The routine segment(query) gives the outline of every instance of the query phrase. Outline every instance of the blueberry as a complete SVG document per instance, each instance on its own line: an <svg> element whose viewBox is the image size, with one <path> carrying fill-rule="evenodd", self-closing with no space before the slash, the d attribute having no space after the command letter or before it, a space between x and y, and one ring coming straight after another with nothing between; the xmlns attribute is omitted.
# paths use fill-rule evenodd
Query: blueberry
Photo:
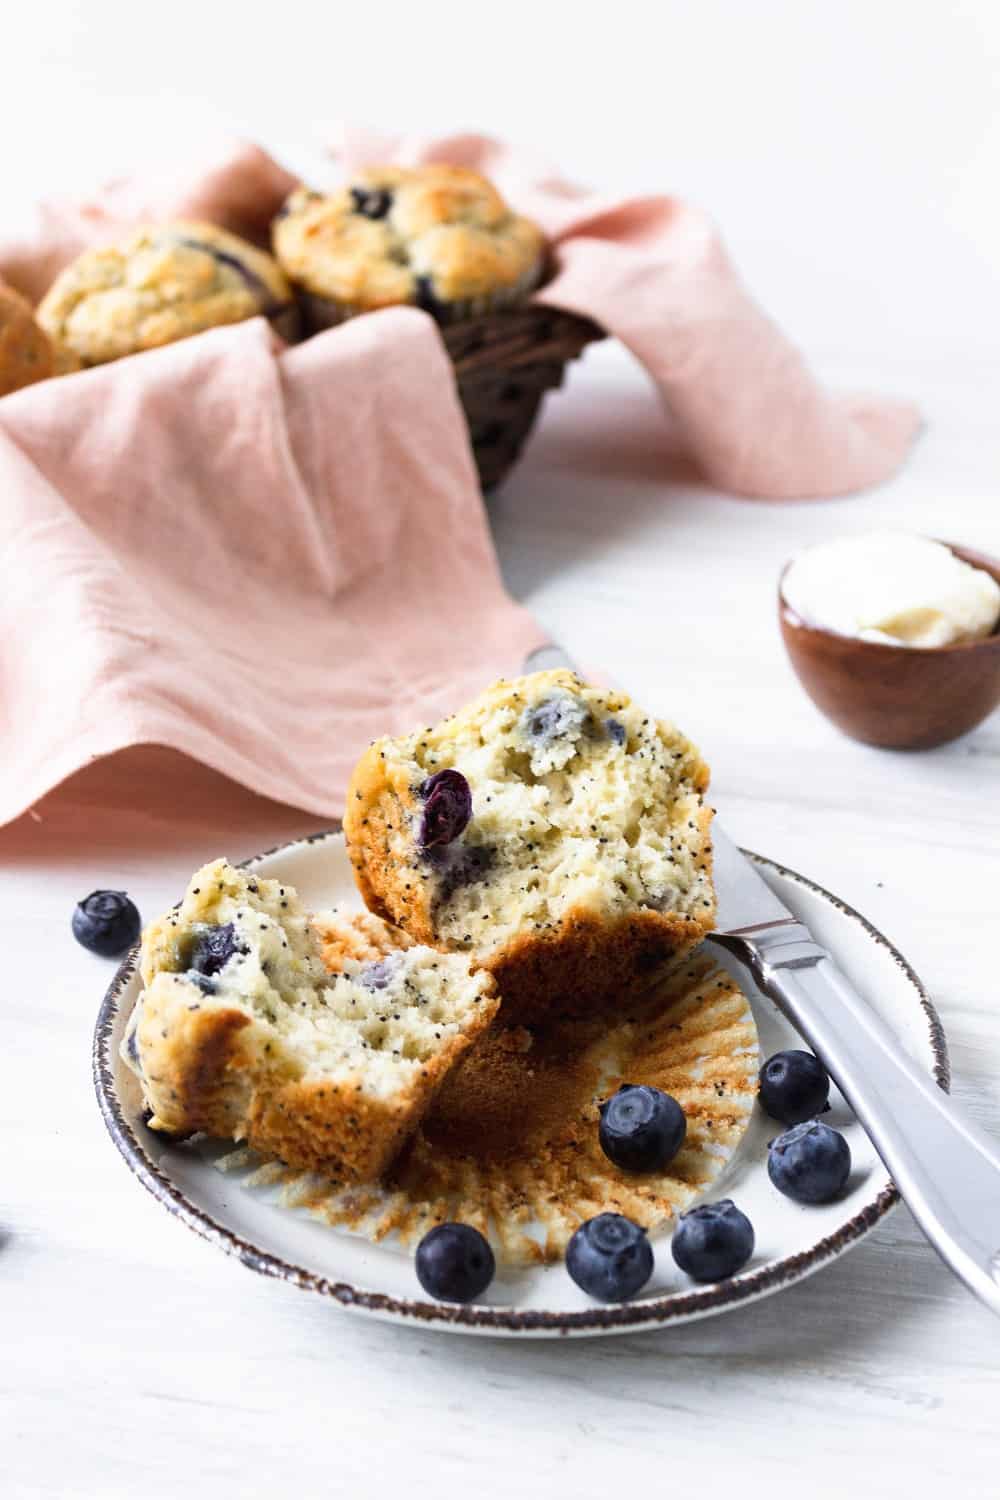
<svg viewBox="0 0 1000 1500"><path fill-rule="evenodd" d="M850 1148L844 1136L816 1119L798 1123L771 1142L768 1159L768 1174L775 1187L785 1195L800 1203L819 1204L831 1201L843 1191L850 1174L852 1162Z"/></svg>
<svg viewBox="0 0 1000 1500"><path fill-rule="evenodd" d="M472 814L472 796L469 784L462 772L452 769L445 769L430 776L421 786L420 795L424 803L418 838L419 847L423 851L441 845L449 844L459 837L470 821Z"/></svg>
<svg viewBox="0 0 1000 1500"><path fill-rule="evenodd" d="M582 701L570 693L558 693L527 707L521 717L521 729L527 738L541 745L546 745L557 739L569 736L578 737L591 720L590 708Z"/></svg>
<svg viewBox="0 0 1000 1500"><path fill-rule="evenodd" d="M702 1204L680 1215L672 1240L671 1248L675 1263L693 1279L700 1282L715 1282L733 1276L748 1262L754 1250L755 1236L751 1221L728 1198L714 1203Z"/></svg>
<svg viewBox="0 0 1000 1500"><path fill-rule="evenodd" d="M600 1106L599 1141L606 1156L617 1166L629 1171L648 1172L661 1170L675 1157L686 1136L686 1116L675 1098L652 1086L623 1084L612 1097Z"/></svg>
<svg viewBox="0 0 1000 1500"><path fill-rule="evenodd" d="M605 729L610 739L616 744L620 746L625 745L627 738L627 732L624 725L618 720L610 717L605 723Z"/></svg>
<svg viewBox="0 0 1000 1500"><path fill-rule="evenodd" d="M250 949L238 942L233 923L223 925L207 926L197 929L187 962L188 969L199 975L212 976L220 972L236 953L246 954Z"/></svg>
<svg viewBox="0 0 1000 1500"><path fill-rule="evenodd" d="M367 964L357 973L357 981L365 988L373 991L382 990L388 987L393 975L399 968L400 960L397 954L389 954L384 959Z"/></svg>
<svg viewBox="0 0 1000 1500"><path fill-rule="evenodd" d="M645 1230L621 1214L605 1212L583 1223L570 1238L566 1253L566 1268L573 1281L591 1296L603 1301L622 1301L634 1295L646 1284L653 1270L654 1258Z"/></svg>
<svg viewBox="0 0 1000 1500"><path fill-rule="evenodd" d="M124 891L96 890L75 906L71 924L73 935L80 944L90 951L103 957L113 958L122 954L138 940L141 928L141 919L137 908Z"/></svg>
<svg viewBox="0 0 1000 1500"><path fill-rule="evenodd" d="M217 993L217 984L214 978L205 973L192 968L188 970L185 976L187 980L198 988L203 994L211 996Z"/></svg>
<svg viewBox="0 0 1000 1500"><path fill-rule="evenodd" d="M432 277L421 273L414 278L414 302L417 307L427 312L432 316L438 317L447 311L446 305L439 300L435 293Z"/></svg>
<svg viewBox="0 0 1000 1500"><path fill-rule="evenodd" d="M415 1260L416 1275L425 1292L437 1299L456 1302L470 1302L486 1290L493 1278L495 1270L494 1255L485 1237L471 1225L450 1222L438 1225L424 1236L417 1248Z"/></svg>
<svg viewBox="0 0 1000 1500"><path fill-rule="evenodd" d="M199 239L181 236L175 242L199 251L211 257L218 264L223 265L233 270L242 278L248 289L261 305L261 310L270 316L280 305L263 279L259 276L237 256L215 245Z"/></svg>
<svg viewBox="0 0 1000 1500"><path fill-rule="evenodd" d="M490 871L497 854L493 846L461 843L435 847L426 851L426 857L438 880L437 900L447 902L456 891L484 879Z"/></svg>
<svg viewBox="0 0 1000 1500"><path fill-rule="evenodd" d="M387 216L393 202L391 192L385 189L352 186L350 190L355 212L377 221Z"/></svg>
<svg viewBox="0 0 1000 1500"><path fill-rule="evenodd" d="M775 1054L764 1063L759 1075L759 1100L768 1115L788 1125L793 1125L812 1118L828 1109L830 1080L827 1071L814 1055L803 1050L786 1050Z"/></svg>

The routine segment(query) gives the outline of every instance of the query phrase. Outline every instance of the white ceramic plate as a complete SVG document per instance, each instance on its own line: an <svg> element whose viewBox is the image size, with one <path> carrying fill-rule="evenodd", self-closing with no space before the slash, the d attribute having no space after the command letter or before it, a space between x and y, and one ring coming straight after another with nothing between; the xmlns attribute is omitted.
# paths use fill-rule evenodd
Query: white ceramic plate
<svg viewBox="0 0 1000 1500"><path fill-rule="evenodd" d="M656 1268L642 1295L630 1303L610 1306L594 1303L571 1282L562 1265L499 1274L482 1303L464 1307L425 1300L415 1276L411 1253L389 1243L376 1246L245 1189L213 1166L211 1145L170 1146L140 1123L141 1102L135 1080L118 1058L118 1044L138 992L134 953L122 966L101 1007L95 1035L94 1069L98 1098L109 1132L137 1179L180 1221L259 1273L272 1275L368 1315L459 1332L537 1336L634 1331L703 1317L770 1294L812 1273L856 1243L896 1202L895 1190L867 1138L837 1096L827 1120L847 1135L855 1164L845 1196L834 1204L807 1208L796 1205L773 1190L766 1173L767 1141L781 1129L758 1109L741 1146L711 1196L731 1196L750 1217L757 1235L755 1255L740 1276L712 1286L696 1286L673 1264L668 1235L655 1236ZM860 992L894 1029L902 1045L947 1087L947 1055L942 1030L930 1000L904 958L857 913L811 882L761 857L754 856L766 881L836 958ZM309 907L322 908L338 901L358 903L341 834L333 832L274 850L250 862L264 873L295 885ZM752 998L763 1056L798 1043L797 1035L733 962L720 954Z"/></svg>

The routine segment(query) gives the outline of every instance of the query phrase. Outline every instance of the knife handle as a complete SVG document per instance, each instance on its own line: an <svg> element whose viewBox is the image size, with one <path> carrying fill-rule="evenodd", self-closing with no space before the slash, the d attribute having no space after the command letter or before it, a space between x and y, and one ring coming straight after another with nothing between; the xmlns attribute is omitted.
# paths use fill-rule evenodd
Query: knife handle
<svg viewBox="0 0 1000 1500"><path fill-rule="evenodd" d="M899 1040L863 1000L827 954L794 919L712 937L748 966L758 986L796 1027L828 1070L867 1133L922 1230L954 1273L994 1311L1000 1313L1000 1155L991 1139L963 1115L934 1079L903 1052Z"/></svg>

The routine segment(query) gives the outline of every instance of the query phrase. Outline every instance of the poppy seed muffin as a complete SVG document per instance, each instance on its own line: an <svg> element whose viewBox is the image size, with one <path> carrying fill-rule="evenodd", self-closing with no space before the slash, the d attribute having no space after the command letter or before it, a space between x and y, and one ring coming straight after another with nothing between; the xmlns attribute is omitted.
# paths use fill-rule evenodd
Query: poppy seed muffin
<svg viewBox="0 0 1000 1500"><path fill-rule="evenodd" d="M143 986L122 1044L122 1058L141 1080L151 1128L175 1135L201 1131L239 1141L295 1167L323 1172L342 1182L373 1180L385 1169L422 1116L449 1070L498 1009L493 983L487 974L470 974L468 960L414 945L366 915L357 924L332 912L314 927L292 888L216 861L194 874L182 903L143 933L140 964Z"/></svg>
<svg viewBox="0 0 1000 1500"><path fill-rule="evenodd" d="M512 212L492 184L471 170L437 164L414 168L374 167L359 171L346 186L328 196L301 188L291 195L272 227L274 252L290 280L299 288L307 323L314 328L328 326L356 314L403 303L420 307L442 322L455 321L522 301L542 278L546 243L538 226Z"/></svg>
<svg viewBox="0 0 1000 1500"><path fill-rule="evenodd" d="M709 830L712 811L703 801L709 774L696 749L677 730L646 715L623 694L587 686L570 672L557 670L497 683L460 712L430 730L374 742L353 772L343 825L357 882L367 906L421 942L463 953L492 973L500 989L503 1021L534 1022L560 1014L582 1015L622 1004L632 988L690 950L712 927L715 915Z"/></svg>
<svg viewBox="0 0 1000 1500"><path fill-rule="evenodd" d="M59 373L69 373L77 363L59 350L36 319L30 303L19 292L0 281L0 397Z"/></svg>
<svg viewBox="0 0 1000 1500"><path fill-rule="evenodd" d="M298 316L290 287L273 258L235 235L206 223L180 221L141 228L112 246L86 251L62 271L38 307L38 321L56 342L74 351L84 365L95 365L173 342L205 330L264 315L284 338L294 337Z"/></svg>

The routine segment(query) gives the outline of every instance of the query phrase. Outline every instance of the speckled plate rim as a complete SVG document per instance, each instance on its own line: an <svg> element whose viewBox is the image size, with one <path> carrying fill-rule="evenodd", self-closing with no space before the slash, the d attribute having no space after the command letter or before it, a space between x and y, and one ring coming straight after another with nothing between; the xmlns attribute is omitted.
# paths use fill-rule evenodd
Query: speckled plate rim
<svg viewBox="0 0 1000 1500"><path fill-rule="evenodd" d="M383 1319L470 1333L535 1337L639 1332L713 1315L762 1298L804 1279L857 1243L900 1201L894 1185L885 1186L834 1233L823 1237L811 1247L718 1284L677 1292L645 1302L594 1306L581 1311L554 1313L543 1310L439 1303L367 1290L345 1281L328 1279L245 1240L191 1201L154 1163L129 1125L116 1088L111 1040L118 1002L136 968L138 946L125 957L103 999L96 1022L93 1049L93 1076L99 1106L108 1132L133 1174L164 1208L194 1232L253 1271L318 1294L346 1308ZM858 911L810 879L766 857L744 849L749 859L816 894L854 921L889 954L915 992L924 1015L937 1084L947 1092L950 1085L950 1066L944 1030L933 1002L910 964L889 940ZM282 852L339 835L338 826L278 845L242 862L249 867Z"/></svg>

